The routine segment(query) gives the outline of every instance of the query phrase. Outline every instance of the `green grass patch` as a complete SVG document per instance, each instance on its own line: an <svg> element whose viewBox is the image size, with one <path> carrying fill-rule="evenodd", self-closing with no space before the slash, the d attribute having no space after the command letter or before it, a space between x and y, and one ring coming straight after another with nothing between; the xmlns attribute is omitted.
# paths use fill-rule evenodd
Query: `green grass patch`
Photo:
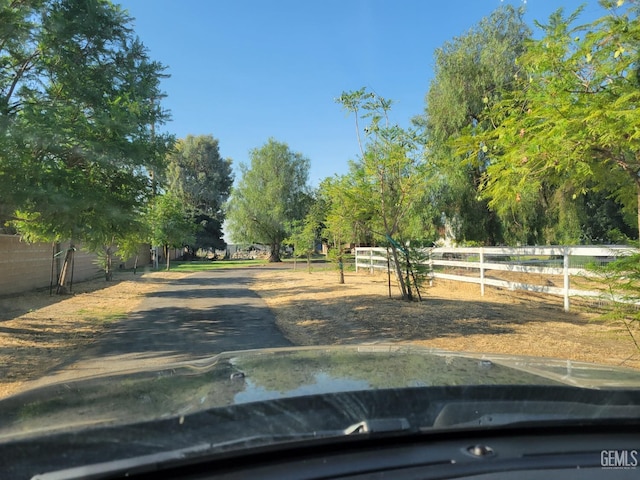
<svg viewBox="0 0 640 480"><path fill-rule="evenodd" d="M117 308L111 309L110 308L97 310L93 308L81 308L75 312L78 316L82 317L85 321L97 324L115 322L127 317L127 313Z"/></svg>
<svg viewBox="0 0 640 480"><path fill-rule="evenodd" d="M118 321L127 317L127 313L120 311L118 312L113 312L107 313L97 318L97 321L101 322L105 322L105 323Z"/></svg>
<svg viewBox="0 0 640 480"><path fill-rule="evenodd" d="M262 265L268 264L267 260L218 260L216 261L177 261L171 263L171 271L180 272L196 272L230 268L238 268Z"/></svg>

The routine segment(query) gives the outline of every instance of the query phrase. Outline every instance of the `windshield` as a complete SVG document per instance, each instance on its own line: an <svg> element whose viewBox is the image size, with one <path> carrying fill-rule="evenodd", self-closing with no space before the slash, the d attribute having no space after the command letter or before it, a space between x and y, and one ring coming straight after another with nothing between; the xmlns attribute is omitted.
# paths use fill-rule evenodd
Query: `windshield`
<svg viewBox="0 0 640 480"><path fill-rule="evenodd" d="M640 383L639 178L640 6L636 0L568 1L468 0L451 4L413 0L330 1L0 0L0 458L11 458L13 442L65 442L90 430L114 449L63 455L29 474L181 449L218 445L231 450L316 436L394 430L420 431L518 423L637 419ZM174 425L199 426L173 444L159 433ZM220 424L219 438L203 428L208 414Z"/></svg>

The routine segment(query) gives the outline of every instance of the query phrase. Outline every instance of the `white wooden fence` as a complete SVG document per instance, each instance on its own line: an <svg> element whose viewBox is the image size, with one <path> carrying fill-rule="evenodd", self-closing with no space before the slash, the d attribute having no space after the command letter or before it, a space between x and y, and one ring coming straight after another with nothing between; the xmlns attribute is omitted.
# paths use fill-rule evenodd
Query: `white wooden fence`
<svg viewBox="0 0 640 480"><path fill-rule="evenodd" d="M585 269L586 265L593 262L601 264L613 260L617 256L630 254L634 249L627 246L553 246L549 247L482 247L432 248L423 250L427 257L431 277L480 284L480 294L484 295L486 285L517 290L538 292L562 296L564 300L564 310L569 311L571 296L590 297L602 297L602 291L571 288L571 276L593 277L593 273ZM356 271L367 269L371 272L377 269L387 269L388 261L386 248L374 247L356 247L355 252L355 261ZM537 274L562 277L562 288L549 281L542 284L526 283L504 279L488 278L486 273L491 271L516 272L523 274ZM466 274L446 273L447 270L463 269Z"/></svg>

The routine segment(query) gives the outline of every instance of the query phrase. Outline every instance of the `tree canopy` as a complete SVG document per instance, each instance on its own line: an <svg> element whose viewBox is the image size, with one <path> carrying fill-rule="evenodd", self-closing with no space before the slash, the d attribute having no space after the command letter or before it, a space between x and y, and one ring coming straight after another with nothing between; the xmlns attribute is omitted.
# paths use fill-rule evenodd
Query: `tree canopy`
<svg viewBox="0 0 640 480"><path fill-rule="evenodd" d="M0 2L0 151L0 199L2 222L11 221L28 240L58 240L69 239L99 248L125 236L137 227L137 219L152 192L148 171L161 169L173 138L156 130L169 116L161 107L160 81L164 76L164 66L150 59L145 48L131 28L131 20L121 8L105 0L26 0L17 2Z"/></svg>
<svg viewBox="0 0 640 480"><path fill-rule="evenodd" d="M222 224L225 218L224 205L230 194L233 178L231 160L222 158L219 149L219 141L211 135L188 136L177 141L174 149L168 157L167 182L168 188L176 197L180 199L192 218L194 223L198 226L193 243L190 248L193 253L198 249L224 249L225 243L222 237Z"/></svg>
<svg viewBox="0 0 640 480"><path fill-rule="evenodd" d="M482 132L470 131L459 143L459 151L465 151L470 159L483 158L486 166L480 193L496 211L517 216L550 190L563 202L565 211L578 205L586 205L590 198L598 197L622 205L626 211L637 215L640 198L640 136L637 126L640 122L637 106L640 99L639 59L640 26L637 3L601 1L601 5L610 10L603 17L587 25L574 26L580 11L565 17L561 9L552 15L546 25L540 24L545 36L539 40L528 42L526 52L518 58L520 72L514 79L515 88L502 92L502 96L488 101L479 121L491 126ZM627 223L637 226L637 220L626 214Z"/></svg>
<svg viewBox="0 0 640 480"><path fill-rule="evenodd" d="M241 178L237 186L233 189L228 205L228 227L235 242L260 243L270 246L270 261L275 262L280 261L280 248L282 243L289 235L289 229L293 222L304 218L310 203L308 183L309 160L300 153L291 151L288 145L271 138L261 147L250 151L251 162L249 166L240 164Z"/></svg>
<svg viewBox="0 0 640 480"><path fill-rule="evenodd" d="M426 103L424 115L416 119L417 123L424 125L430 159L438 171L432 184L433 198L449 224L453 227L457 240L494 244L504 241L501 222L477 194L483 167L482 162L471 162L468 157L456 154L449 143L451 138L457 138L466 129L481 130L487 127L480 121L486 102L499 97L503 91L514 87L514 76L519 69L515 59L524 52L526 40L531 33L523 18L524 10L507 5L499 8L488 17L483 19L468 32L447 42L434 53L434 75L425 98Z"/></svg>
<svg viewBox="0 0 640 480"><path fill-rule="evenodd" d="M181 200L171 193L156 196L150 203L146 216L146 220L149 230L151 245L162 246L166 262L166 269L170 270L170 248L179 248L185 245L193 242L197 227L193 222L188 212L185 208Z"/></svg>

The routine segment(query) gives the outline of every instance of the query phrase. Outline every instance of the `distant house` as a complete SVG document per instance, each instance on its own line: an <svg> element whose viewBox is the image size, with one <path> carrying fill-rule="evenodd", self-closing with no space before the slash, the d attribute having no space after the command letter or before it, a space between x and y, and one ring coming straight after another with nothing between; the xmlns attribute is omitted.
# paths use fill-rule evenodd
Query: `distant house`
<svg viewBox="0 0 640 480"><path fill-rule="evenodd" d="M439 247L455 247L457 243L456 241L455 234L456 227L458 222L456 218L449 219L444 212L441 215L441 225L438 229L439 239L434 243Z"/></svg>

